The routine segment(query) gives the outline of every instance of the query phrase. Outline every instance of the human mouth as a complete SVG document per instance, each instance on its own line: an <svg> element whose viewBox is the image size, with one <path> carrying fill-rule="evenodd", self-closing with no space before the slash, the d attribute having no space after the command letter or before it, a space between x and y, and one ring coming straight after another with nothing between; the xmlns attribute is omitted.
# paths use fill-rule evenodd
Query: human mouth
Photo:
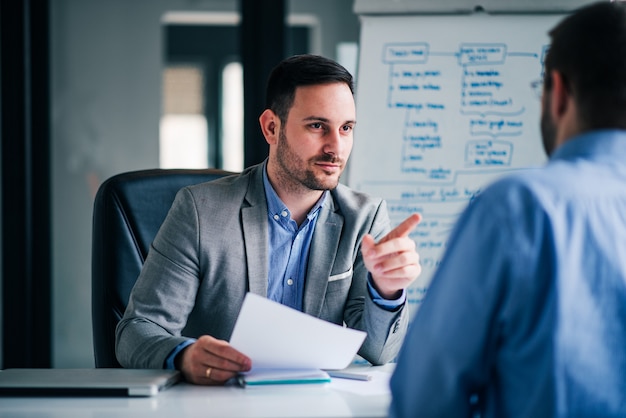
<svg viewBox="0 0 626 418"><path fill-rule="evenodd" d="M325 171L328 172L335 172L340 170L342 165L338 164L331 163L325 162L317 162L316 165L317 165Z"/></svg>

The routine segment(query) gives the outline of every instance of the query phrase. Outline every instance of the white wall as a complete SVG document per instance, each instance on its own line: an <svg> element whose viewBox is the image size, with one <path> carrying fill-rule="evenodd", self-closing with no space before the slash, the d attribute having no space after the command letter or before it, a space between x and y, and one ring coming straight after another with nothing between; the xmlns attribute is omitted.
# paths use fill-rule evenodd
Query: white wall
<svg viewBox="0 0 626 418"><path fill-rule="evenodd" d="M231 0L51 0L52 187L53 307L53 367L93 367L91 320L91 224L93 198L99 184L108 177L124 171L158 167L158 129L161 110L161 70L163 58L163 33L160 21L164 12L190 10L230 12L237 11L238 1ZM335 59L335 45L340 42L358 42L359 21L352 11L352 0L290 0L289 9L292 13L311 13L316 15L320 23L318 37L319 53Z"/></svg>

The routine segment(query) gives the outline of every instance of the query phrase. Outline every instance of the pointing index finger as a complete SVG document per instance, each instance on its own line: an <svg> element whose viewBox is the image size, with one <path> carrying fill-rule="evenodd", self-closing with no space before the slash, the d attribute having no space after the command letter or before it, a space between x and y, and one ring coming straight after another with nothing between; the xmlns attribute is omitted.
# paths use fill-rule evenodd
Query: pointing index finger
<svg viewBox="0 0 626 418"><path fill-rule="evenodd" d="M414 213L407 218L378 242L381 243L388 241L392 239L401 237L405 237L418 225L422 218L420 214Z"/></svg>

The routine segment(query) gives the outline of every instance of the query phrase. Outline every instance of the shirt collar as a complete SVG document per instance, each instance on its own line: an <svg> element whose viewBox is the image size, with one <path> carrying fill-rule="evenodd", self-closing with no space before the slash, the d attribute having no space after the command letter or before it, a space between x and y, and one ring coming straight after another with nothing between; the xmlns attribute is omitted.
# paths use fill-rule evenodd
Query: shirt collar
<svg viewBox="0 0 626 418"><path fill-rule="evenodd" d="M626 154L626 130L608 129L604 130L597 130L586 132L568 140L555 150L551 155L550 160L571 160L577 158L592 158L596 160L614 160L619 156L620 158Z"/></svg>

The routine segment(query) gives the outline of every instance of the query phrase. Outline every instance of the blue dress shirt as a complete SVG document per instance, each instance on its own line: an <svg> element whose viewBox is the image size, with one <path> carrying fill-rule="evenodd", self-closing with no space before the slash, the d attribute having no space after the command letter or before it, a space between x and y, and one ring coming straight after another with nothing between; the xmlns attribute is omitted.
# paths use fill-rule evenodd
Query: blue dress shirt
<svg viewBox="0 0 626 418"><path fill-rule="evenodd" d="M268 179L266 164L263 173L265 192L268 207L269 239L268 298L301 311L303 300L303 292L310 246L319 212L328 195L328 191L324 192L316 204L309 212L304 222L298 227L285 204L281 201ZM373 301L384 309L393 310L404 304L406 297L406 291L403 291L400 297L394 300L387 300L381 297L371 283L371 275L368 274L368 289Z"/></svg>
<svg viewBox="0 0 626 418"><path fill-rule="evenodd" d="M268 291L267 298L300 311L302 310L304 284L308 262L308 255L319 212L329 192L325 191L317 202L309 212L300 226L292 219L290 211L278 196L269 181L265 167L263 177L268 208L268 223L269 253L268 260L269 264Z"/></svg>
<svg viewBox="0 0 626 418"><path fill-rule="evenodd" d="M474 200L461 216L449 240L448 247L424 300L411 324L391 380L392 398L390 413L392 417L626 417L626 131L606 130L587 133L570 140L558 148L544 168L523 171L497 181Z"/></svg>

